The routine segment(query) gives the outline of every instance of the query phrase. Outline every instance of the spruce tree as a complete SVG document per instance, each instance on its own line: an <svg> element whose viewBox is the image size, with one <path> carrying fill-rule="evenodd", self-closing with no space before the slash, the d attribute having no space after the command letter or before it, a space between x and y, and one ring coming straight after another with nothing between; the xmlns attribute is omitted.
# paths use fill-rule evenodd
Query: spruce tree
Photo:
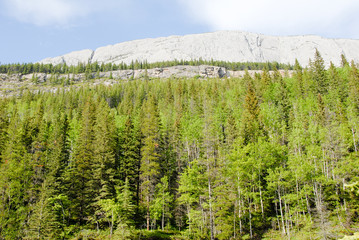
<svg viewBox="0 0 359 240"><path fill-rule="evenodd" d="M1 156L4 150L7 140L7 129L9 125L9 121L7 117L7 114L6 105L5 101L0 100L0 167L2 162L2 158Z"/></svg>
<svg viewBox="0 0 359 240"><path fill-rule="evenodd" d="M119 158L119 166L120 178L123 182L127 179L131 191L135 193L135 199L138 206L139 201L140 187L139 189L140 184L139 173L140 169L141 155L141 132L135 128L132 119L129 115L125 123L125 127L123 131L120 135Z"/></svg>
<svg viewBox="0 0 359 240"><path fill-rule="evenodd" d="M356 113L358 114L359 112L359 71L354 62L353 60L351 63L351 69L349 79L349 96L350 104L353 108Z"/></svg>
<svg viewBox="0 0 359 240"><path fill-rule="evenodd" d="M300 96L302 96L304 93L303 76L303 70L299 63L300 62L296 59L295 61L294 70L295 71L293 75L296 81L296 88Z"/></svg>
<svg viewBox="0 0 359 240"><path fill-rule="evenodd" d="M170 192L168 178L167 176L164 176L156 186L156 190L154 198L153 203L151 206L151 212L152 218L156 219L157 220L161 220L161 228L163 232L164 230L165 224L166 218L167 220L170 216L171 218L170 207L172 200L173 202L173 198Z"/></svg>
<svg viewBox="0 0 359 240"><path fill-rule="evenodd" d="M69 168L66 173L68 193L69 199L72 199L72 215L75 221L81 225L84 224L86 219L94 213L93 206L96 197L96 192L92 183L94 179L93 170L93 165L94 147L93 143L94 139L94 128L95 118L94 107L91 100L89 98L85 103L83 107L81 121L81 127Z"/></svg>
<svg viewBox="0 0 359 240"><path fill-rule="evenodd" d="M51 135L49 136L48 157L49 160L48 165L49 171L47 175L48 187L51 191L51 195L56 195L65 193L65 188L64 184L65 182L64 175L67 167L69 163L70 151L69 132L70 128L67 114L62 114L59 116L58 114L53 124L53 129Z"/></svg>
<svg viewBox="0 0 359 240"><path fill-rule="evenodd" d="M244 112L242 116L242 135L244 139L244 143L246 144L250 142L255 142L258 137L260 133L260 118L259 120L260 110L259 103L254 89L253 84L250 80L248 83L247 92L245 96L245 100L243 108L244 108Z"/></svg>
<svg viewBox="0 0 359 240"><path fill-rule="evenodd" d="M103 98L99 103L96 104L96 118L94 124L93 154L92 171L93 174L91 182L93 188L96 194L96 200L112 198L115 196L115 189L114 189L116 177L116 167L115 163L116 145L116 129L113 117L111 113L108 104Z"/></svg>
<svg viewBox="0 0 359 240"><path fill-rule="evenodd" d="M160 167L159 159L160 153L159 154L160 128L158 114L157 105L155 97L152 95L144 102L142 112L143 117L141 131L142 129L143 141L143 145L141 148L141 165L140 169L141 189L142 200L145 206L146 210L146 222L147 230L149 230L150 222L150 206L153 199L155 188L154 188L158 180L158 176Z"/></svg>
<svg viewBox="0 0 359 240"><path fill-rule="evenodd" d="M24 121L21 121L18 110L15 108L11 116L11 120L8 127L7 132L8 141L6 142L2 156L2 163L0 166L0 195L2 196L0 199L0 236L5 239L19 239L24 237L27 223L27 217L30 213L29 204L31 200L29 196L32 182L31 181L33 174L31 155L28 151L32 142L28 133L31 132L29 129L28 119L25 115Z"/></svg>
<svg viewBox="0 0 359 240"><path fill-rule="evenodd" d="M291 108L291 104L289 98L289 91L286 83L282 77L280 77L279 80L279 103L281 115L281 120L285 122L285 125L288 130L289 127L290 114Z"/></svg>
<svg viewBox="0 0 359 240"><path fill-rule="evenodd" d="M311 67L310 65L312 79L313 79L316 88L316 92L321 94L323 95L327 93L328 89L328 82L325 68L324 61L321 55L318 50L317 48L315 52L314 62L312 62Z"/></svg>

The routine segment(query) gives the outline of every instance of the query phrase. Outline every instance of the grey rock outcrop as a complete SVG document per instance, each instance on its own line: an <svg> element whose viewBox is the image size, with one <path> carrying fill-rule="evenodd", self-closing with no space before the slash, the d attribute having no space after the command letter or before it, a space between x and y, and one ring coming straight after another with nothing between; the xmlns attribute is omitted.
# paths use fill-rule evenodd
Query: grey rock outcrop
<svg viewBox="0 0 359 240"><path fill-rule="evenodd" d="M287 63L294 64L296 58L302 66L307 66L310 58L313 58L316 48L319 50L327 66L332 61L335 65L339 65L341 61L341 54L344 54L348 60L359 61L359 40L343 39L328 39L313 35L299 36L287 36L283 37L275 36L268 36L260 34L236 31L220 31L218 32L180 36L174 36L149 39L136 40L98 48L94 51L90 50L85 50L74 52L57 57L44 59L40 63L50 63L54 64L65 63L69 65L75 65L80 62L87 63L87 62L112 63L118 64L122 62L129 64L133 61L147 62L151 63L155 62L176 60L196 60L201 58L204 60L214 60L234 62L260 62L275 61L281 63Z"/></svg>
<svg viewBox="0 0 359 240"><path fill-rule="evenodd" d="M104 84L105 85L111 85L119 83L123 81L129 81L133 79L152 79L157 78L161 79L176 78L180 78L184 79L189 78L197 78L201 79L214 78L224 78L231 77L242 78L246 73L246 71L233 71L223 68L214 66L203 65L199 66L176 66L164 68L157 68L145 70L141 69L135 70L120 70L109 72L92 73L91 79L88 79L84 73L78 74L53 74L39 73L22 75L24 74L0 74L0 97L12 96L16 95L22 91L22 89L27 89L35 93L41 91L53 92L63 87L67 89L80 86L84 83L92 85ZM278 70L282 76L291 76L293 71ZM249 70L248 73L253 77L257 74L261 74L262 70ZM273 70L268 73L273 74Z"/></svg>
<svg viewBox="0 0 359 240"><path fill-rule="evenodd" d="M65 55L51 58L47 58L39 62L42 63L50 63L54 65L66 63L68 65L76 65L81 62L82 63L87 63L92 60L91 59L95 51L87 49L85 50L77 51L66 54Z"/></svg>
<svg viewBox="0 0 359 240"><path fill-rule="evenodd" d="M145 70L144 69L132 70L124 70L112 71L112 73L108 72L100 73L100 77L109 78L111 73L114 79L129 79L131 78L136 79L145 78L146 76L150 78L169 78L173 77L178 78L190 78L194 77L205 78L218 78L229 77L231 73L224 68L212 66L202 65L200 66L178 66L162 68L157 68Z"/></svg>

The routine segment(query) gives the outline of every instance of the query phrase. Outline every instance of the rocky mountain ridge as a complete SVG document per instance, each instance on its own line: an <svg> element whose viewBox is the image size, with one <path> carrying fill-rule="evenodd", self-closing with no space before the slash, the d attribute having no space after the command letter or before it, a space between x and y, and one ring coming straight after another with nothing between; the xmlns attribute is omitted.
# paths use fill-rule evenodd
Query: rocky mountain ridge
<svg viewBox="0 0 359 240"><path fill-rule="evenodd" d="M245 75L245 71L237 71L227 70L226 68L206 65L199 66L178 66L161 68L130 70L119 70L106 72L92 73L88 80L85 73L77 74L48 74L44 73L24 74L0 74L0 97L11 96L18 93L21 90L27 89L33 91L54 91L60 87L71 87L87 83L95 85L99 84L110 85L123 81L135 79L144 79L148 78L152 79L183 78L202 78L200 79L213 78L242 77ZM249 70L248 72L252 77L257 73L261 74L262 70ZM291 75L293 71L278 70L283 77L286 74ZM269 70L270 75L274 73Z"/></svg>
<svg viewBox="0 0 359 240"><path fill-rule="evenodd" d="M201 59L210 61L211 60L234 62L274 62L294 64L296 58L302 66L308 66L310 58L313 58L316 47L321 54L327 66L332 62L336 65L339 65L341 60L341 54L344 54L348 60L353 60L359 63L359 40L345 39L329 39L314 35L296 36L270 36L254 33L235 31L220 31L218 32L178 36L173 36L149 39L135 40L102 47L92 50L88 49L69 53L61 56L45 59L39 62L46 64L50 63L55 65L65 63L68 65L76 65L80 62L85 63L91 62L120 64L123 63L129 64L133 61L145 62L146 61L150 63L156 62L178 60L188 60L186 61Z"/></svg>

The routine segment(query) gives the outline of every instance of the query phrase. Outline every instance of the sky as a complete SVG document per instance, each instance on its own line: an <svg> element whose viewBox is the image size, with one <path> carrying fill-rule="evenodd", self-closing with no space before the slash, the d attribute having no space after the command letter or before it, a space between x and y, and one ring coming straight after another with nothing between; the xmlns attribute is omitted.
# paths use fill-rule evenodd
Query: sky
<svg viewBox="0 0 359 240"><path fill-rule="evenodd" d="M163 37L173 35L181 35L210 32L222 30L231 30L244 31L279 36L312 34L330 38L346 38L359 39L359 0L207 0L0 0L0 64L36 62L48 57L54 57L74 51L85 49L95 49L99 47L137 39Z"/></svg>

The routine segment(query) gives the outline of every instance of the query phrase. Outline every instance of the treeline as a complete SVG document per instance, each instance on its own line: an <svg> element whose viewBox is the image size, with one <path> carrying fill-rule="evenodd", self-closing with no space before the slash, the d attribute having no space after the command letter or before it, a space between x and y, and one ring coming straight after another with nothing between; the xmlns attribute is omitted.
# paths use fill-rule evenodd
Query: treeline
<svg viewBox="0 0 359 240"><path fill-rule="evenodd" d="M237 63L221 61L207 61L200 59L198 60L193 60L189 61L181 60L168 61L153 63L134 61L129 64L122 63L120 64L105 63L99 64L98 62L85 64L80 62L77 66L69 66L65 64L51 65L53 64L31 63L26 63L22 64L18 63L14 64L6 64L0 65L0 73L7 74L27 74L36 73L59 74L72 74L88 73L105 72L119 70L131 70L144 69L161 68L182 65L188 65L192 66L207 65L222 67L224 67L229 70L261 70L266 69L270 70L277 69L284 69L291 70L292 66L288 64L284 64L276 62L254 63L253 62Z"/></svg>
<svg viewBox="0 0 359 240"><path fill-rule="evenodd" d="M326 71L322 59L318 51L310 68L302 69L297 62L292 78L283 78L276 70L272 75L266 70L252 78L248 73L241 79L199 79L136 80L111 86L86 87L53 93L33 94L25 91L21 96L0 100L0 239L61 239L89 237L96 239L132 239L138 229L180 230L183 239L328 239L351 234L358 227L359 209L359 71L355 65L343 61L343 66L338 68L333 65Z"/></svg>

